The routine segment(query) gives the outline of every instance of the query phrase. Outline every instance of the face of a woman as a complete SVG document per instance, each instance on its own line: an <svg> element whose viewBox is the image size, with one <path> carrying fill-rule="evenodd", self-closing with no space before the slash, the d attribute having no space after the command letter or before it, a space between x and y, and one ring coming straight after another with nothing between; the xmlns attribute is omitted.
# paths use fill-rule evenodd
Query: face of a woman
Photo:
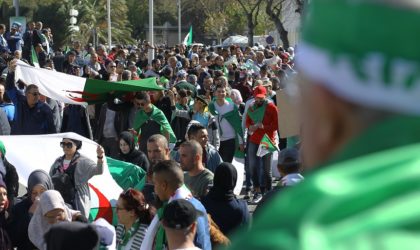
<svg viewBox="0 0 420 250"><path fill-rule="evenodd" d="M32 189L31 196L31 201L34 202L36 197L38 197L44 192L47 190L43 185L39 184L35 185Z"/></svg>
<svg viewBox="0 0 420 250"><path fill-rule="evenodd" d="M125 206L125 201L120 197L117 202L117 206L116 209L118 221L121 224L126 224L136 219L135 214L133 210L127 210Z"/></svg>
<svg viewBox="0 0 420 250"><path fill-rule="evenodd" d="M67 139L63 139L62 143L61 143L63 150L64 154L70 156L74 155L77 150L77 148L75 144L71 140Z"/></svg>
<svg viewBox="0 0 420 250"><path fill-rule="evenodd" d="M124 154L128 154L130 152L130 148L128 144L122 139L121 138L119 144L121 152Z"/></svg>
<svg viewBox="0 0 420 250"><path fill-rule="evenodd" d="M44 217L47 221L50 224L54 224L60 221L64 221L66 220L65 213L63 209L58 208L50 211L45 214Z"/></svg>
<svg viewBox="0 0 420 250"><path fill-rule="evenodd" d="M0 212L4 211L6 208L8 200L7 195L7 191L4 187L0 187Z"/></svg>

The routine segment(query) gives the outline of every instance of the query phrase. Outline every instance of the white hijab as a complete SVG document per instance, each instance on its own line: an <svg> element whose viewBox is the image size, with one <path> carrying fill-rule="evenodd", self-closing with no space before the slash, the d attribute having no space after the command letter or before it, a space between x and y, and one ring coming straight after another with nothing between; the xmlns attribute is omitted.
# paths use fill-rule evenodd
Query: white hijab
<svg viewBox="0 0 420 250"><path fill-rule="evenodd" d="M77 211L71 210L66 206L64 201L61 195L58 191L54 190L48 190L43 193L40 197L39 204L32 217L28 229L28 236L31 241L38 249L42 250L46 250L46 245L44 239L44 234L49 231L52 225L48 223L48 222L44 216L47 213L55 209L61 209L65 211L65 221L71 222L73 214L77 213Z"/></svg>

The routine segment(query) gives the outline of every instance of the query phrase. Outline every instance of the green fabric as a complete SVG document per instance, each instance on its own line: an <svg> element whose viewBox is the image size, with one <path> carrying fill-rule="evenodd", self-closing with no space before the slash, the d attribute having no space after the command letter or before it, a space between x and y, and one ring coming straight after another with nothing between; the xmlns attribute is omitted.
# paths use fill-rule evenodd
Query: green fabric
<svg viewBox="0 0 420 250"><path fill-rule="evenodd" d="M143 169L133 164L126 162L117 160L110 157L106 157L107 159L108 168L113 178L116 182L123 190L127 190L129 188L133 188L137 190L141 191L144 185L145 185L146 173Z"/></svg>
<svg viewBox="0 0 420 250"><path fill-rule="evenodd" d="M261 123L262 123L263 119L265 115L265 111L267 106L268 101L266 100L265 100L262 106L253 105L248 108L247 114L253 122L254 124Z"/></svg>
<svg viewBox="0 0 420 250"><path fill-rule="evenodd" d="M144 122L146 122L149 118L161 125L161 133L168 132L170 137L169 142L174 143L176 142L176 137L172 129L163 112L159 109L153 105L152 106L152 111L150 115L146 114L143 110L141 110L136 114L133 127L141 136L141 132L140 129Z"/></svg>
<svg viewBox="0 0 420 250"><path fill-rule="evenodd" d="M240 158L244 158L244 152L240 151L239 148L239 142L238 135L242 138L244 138L241 119L238 109L236 105L233 105L233 110L224 114L221 119L226 119L228 123L232 126L234 130L236 135L235 140L235 157ZM215 107L215 101L213 101L209 103L208 108L209 111L212 115L217 116L218 112ZM221 135L224 131L220 131ZM230 103L232 101L226 100Z"/></svg>
<svg viewBox="0 0 420 250"><path fill-rule="evenodd" d="M197 90L195 86L188 82L184 80L179 82L175 85L175 87L177 90L177 91L182 89L186 90L190 90L192 94L191 97L194 98L197 96Z"/></svg>
<svg viewBox="0 0 420 250"><path fill-rule="evenodd" d="M0 142L0 151L2 155L1 158L4 159L5 158L6 150L4 143L1 141Z"/></svg>
<svg viewBox="0 0 420 250"><path fill-rule="evenodd" d="M90 104L106 102L109 96L109 92L113 91L115 96L120 97L128 92L143 91L152 91L163 90L164 88L156 84L156 78L152 77L148 78L139 80L133 80L117 82L110 82L102 80L91 79L87 79L84 89L82 93L82 100L87 102Z"/></svg>
<svg viewBox="0 0 420 250"><path fill-rule="evenodd" d="M351 142L327 164L319 167L305 177L305 181L294 187L281 192L266 204L255 219L252 229L248 232L243 231L234 237L230 249L340 249L358 249L362 250L387 249L413 249L420 244L420 211L418 207L420 200L419 192L420 188L420 119L416 117L395 117L370 127Z"/></svg>
<svg viewBox="0 0 420 250"><path fill-rule="evenodd" d="M163 226L160 225L156 235L155 248L155 250L161 250L165 249L163 247L166 241L166 237L165 232ZM160 221L163 217L163 213L168 203L168 201L165 202L164 201L162 207L157 210L157 214Z"/></svg>
<svg viewBox="0 0 420 250"><path fill-rule="evenodd" d="M140 226L140 224L141 224L139 219L137 219L134 223L130 229L131 230L126 231L123 232L122 241L123 242L119 243L117 249L120 250L125 249L125 247L130 239L136 232ZM123 229L125 230L125 228Z"/></svg>

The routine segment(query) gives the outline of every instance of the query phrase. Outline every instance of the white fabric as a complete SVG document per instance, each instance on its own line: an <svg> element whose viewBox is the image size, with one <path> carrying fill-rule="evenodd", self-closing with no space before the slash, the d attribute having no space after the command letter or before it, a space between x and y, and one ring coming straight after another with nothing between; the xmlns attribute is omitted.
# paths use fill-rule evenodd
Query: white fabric
<svg viewBox="0 0 420 250"><path fill-rule="evenodd" d="M225 101L225 105L219 106L216 101L215 104L215 108L218 112L219 113L216 118L216 122L218 126L219 130L219 132L222 131L223 133L220 137L220 141L224 141L235 138L235 132L233 128L230 124L226 119L220 119L220 117L224 114L233 110L233 103Z"/></svg>
<svg viewBox="0 0 420 250"><path fill-rule="evenodd" d="M4 143L6 150L6 159L15 166L19 177L19 181L22 185L27 186L27 181L31 172L37 169L42 169L49 172L51 166L58 157L63 155L63 151L59 144L63 138L69 138L82 141L82 148L78 151L86 157L96 162L97 158L96 150L98 144L93 141L74 133L61 133L61 134L35 135L0 136L0 140ZM100 192L110 201L111 206L115 207L116 202L122 190L114 180L111 175L107 167L105 156L104 159L104 171L102 175L97 175L89 180L90 188L91 203L90 208L97 208L99 205ZM98 192L93 189L98 189Z"/></svg>
<svg viewBox="0 0 420 250"><path fill-rule="evenodd" d="M360 66L367 76L366 81L362 81L355 73L350 57L343 54L338 54L334 60L329 51L311 45L307 43L301 43L299 46L299 51L296 58L297 64L301 71L307 77L317 84L323 85L337 95L349 101L360 104L364 106L401 113L412 114L420 114L420 105L418 105L420 98L420 81L419 77L410 89L404 86L405 80L413 74L418 71L418 62L401 59L394 59L391 63L390 71L391 78L391 82L385 86L383 79L383 72L386 59L382 54L373 52L366 54L362 61Z"/></svg>
<svg viewBox="0 0 420 250"><path fill-rule="evenodd" d="M293 173L285 176L281 179L281 185L284 186L291 186L295 185L300 182L304 180L304 178L301 174L297 173Z"/></svg>
<svg viewBox="0 0 420 250"><path fill-rule="evenodd" d="M17 65L15 72L15 80L20 79L27 84L34 84L38 86L40 93L52 99L60 101L65 103L72 104L82 104L86 106L88 103L82 103L74 101L69 97L70 93L69 91L83 91L85 86L86 80L85 78L75 76L59 72L41 68L36 68L31 66L27 64L22 61L18 60ZM73 96L77 96L79 94L72 93Z"/></svg>

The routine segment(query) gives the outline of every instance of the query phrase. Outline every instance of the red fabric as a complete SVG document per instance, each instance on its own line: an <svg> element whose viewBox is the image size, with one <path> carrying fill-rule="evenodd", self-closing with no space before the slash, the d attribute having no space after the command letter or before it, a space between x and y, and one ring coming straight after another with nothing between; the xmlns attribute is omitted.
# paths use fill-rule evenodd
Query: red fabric
<svg viewBox="0 0 420 250"><path fill-rule="evenodd" d="M272 141L276 141L273 139L275 138L275 134L278 128L278 113L277 108L273 102L267 104L264 117L262 122L264 127L263 129L258 128L252 135L248 137L249 141L255 144L259 144L263 138L264 134L267 134ZM248 115L246 117L246 127L248 128L252 125L254 125L253 121L252 121Z"/></svg>

